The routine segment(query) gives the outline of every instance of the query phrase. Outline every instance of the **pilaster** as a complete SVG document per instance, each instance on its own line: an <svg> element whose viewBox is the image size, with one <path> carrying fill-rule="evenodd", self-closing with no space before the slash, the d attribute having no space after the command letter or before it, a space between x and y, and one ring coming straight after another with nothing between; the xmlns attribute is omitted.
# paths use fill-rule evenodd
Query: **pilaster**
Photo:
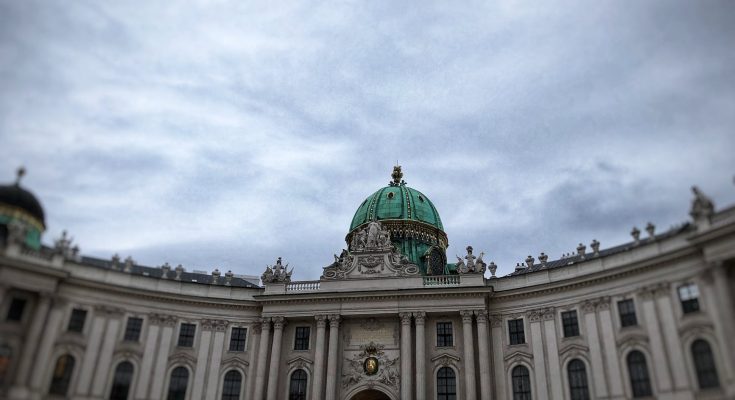
<svg viewBox="0 0 735 400"><path fill-rule="evenodd" d="M491 399L492 395L491 394L490 383L492 378L490 374L489 332L488 331L488 314L486 310L475 310L478 335L478 352L480 372L480 389L481 399L486 400Z"/></svg>
<svg viewBox="0 0 735 400"><path fill-rule="evenodd" d="M415 348L416 366L416 399L426 399L426 375L425 332L425 322L426 316L425 312L414 312L413 314L416 330L416 344Z"/></svg>
<svg viewBox="0 0 735 400"><path fill-rule="evenodd" d="M474 349L472 326L473 314L472 310L464 310L460 312L463 324L463 338L465 378L465 398L468 400L476 400L476 378L475 374Z"/></svg>
<svg viewBox="0 0 735 400"><path fill-rule="evenodd" d="M267 400L276 400L277 397L279 372L281 353L283 329L286 323L285 317L280 316L272 317L273 325L273 339L269 372L267 391Z"/></svg>
<svg viewBox="0 0 735 400"><path fill-rule="evenodd" d="M315 352L314 373L314 377L312 385L312 399L318 399L323 398L324 371L326 331L326 325L327 319L326 315L315 315L316 325L316 341Z"/></svg>
<svg viewBox="0 0 735 400"><path fill-rule="evenodd" d="M327 369L326 392L325 396L326 400L335 400L337 395L336 391L337 389L337 368L338 358L339 336L339 332L340 316L337 314L330 314L329 319L330 325L328 355Z"/></svg>
<svg viewBox="0 0 735 400"><path fill-rule="evenodd" d="M411 349L411 322L412 314L407 312L405 313L400 313L399 316L401 320L401 346L400 350L401 368L400 378L401 386L401 399L412 400L412 386Z"/></svg>

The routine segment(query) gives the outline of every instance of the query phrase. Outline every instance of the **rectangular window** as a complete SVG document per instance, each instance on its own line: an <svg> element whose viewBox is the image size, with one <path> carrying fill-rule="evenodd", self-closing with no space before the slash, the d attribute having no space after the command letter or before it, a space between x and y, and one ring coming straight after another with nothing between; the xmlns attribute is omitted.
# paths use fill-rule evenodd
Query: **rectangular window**
<svg viewBox="0 0 735 400"><path fill-rule="evenodd" d="M698 301L699 293L697 285L692 283L691 283L678 287L679 297L681 302L683 313L689 313L699 311L699 303Z"/></svg>
<svg viewBox="0 0 735 400"><path fill-rule="evenodd" d="M628 299L617 302L620 319L621 325L622 327L633 326L637 326L637 320L634 302L633 299Z"/></svg>
<svg viewBox="0 0 735 400"><path fill-rule="evenodd" d="M72 310L71 318L70 318L67 330L71 332L79 332L79 333L83 332L84 327L87 314L87 311L83 309L76 309L76 308Z"/></svg>
<svg viewBox="0 0 735 400"><path fill-rule="evenodd" d="M514 320L509 320L508 322L510 345L525 344L525 339L523 319L516 319Z"/></svg>
<svg viewBox="0 0 735 400"><path fill-rule="evenodd" d="M453 346L453 335L452 322L437 322L436 329L437 327L437 347L449 347Z"/></svg>
<svg viewBox="0 0 735 400"><path fill-rule="evenodd" d="M6 318L9 321L21 321L26 304L26 300L21 298L12 298L11 302Z"/></svg>
<svg viewBox="0 0 735 400"><path fill-rule="evenodd" d="M128 318L124 336L124 341L131 341L135 342L139 341L140 336L143 322L143 318L131 317Z"/></svg>
<svg viewBox="0 0 735 400"><path fill-rule="evenodd" d="M196 324L182 323L180 329L178 344L179 347L193 347L196 329Z"/></svg>
<svg viewBox="0 0 735 400"><path fill-rule="evenodd" d="M240 352L245 351L246 340L247 334L247 328L237 327L233 327L231 333L229 351L236 351Z"/></svg>
<svg viewBox="0 0 735 400"><path fill-rule="evenodd" d="M561 312L563 328L564 337L572 337L579 336L579 327L578 323L577 310Z"/></svg>
<svg viewBox="0 0 735 400"><path fill-rule="evenodd" d="M310 327L296 327L295 334L294 346L294 350L308 350L309 346Z"/></svg>

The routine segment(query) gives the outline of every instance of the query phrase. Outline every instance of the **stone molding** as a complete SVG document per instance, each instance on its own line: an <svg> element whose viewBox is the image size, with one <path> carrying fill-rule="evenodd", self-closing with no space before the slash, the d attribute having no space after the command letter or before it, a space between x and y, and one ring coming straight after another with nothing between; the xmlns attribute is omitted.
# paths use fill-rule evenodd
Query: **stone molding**
<svg viewBox="0 0 735 400"><path fill-rule="evenodd" d="M654 299L660 297L668 296L670 294L671 282L662 282L656 284L645 286L639 289L638 293L641 298L645 300Z"/></svg>
<svg viewBox="0 0 735 400"><path fill-rule="evenodd" d="M457 367L461 360L461 358L455 355L447 353L443 353L438 355L431 358L430 360L434 366L439 365L445 367L450 366Z"/></svg>
<svg viewBox="0 0 735 400"><path fill-rule="evenodd" d="M96 314L107 317L117 317L121 316L125 314L125 310L121 308L105 305L95 305L93 308Z"/></svg>

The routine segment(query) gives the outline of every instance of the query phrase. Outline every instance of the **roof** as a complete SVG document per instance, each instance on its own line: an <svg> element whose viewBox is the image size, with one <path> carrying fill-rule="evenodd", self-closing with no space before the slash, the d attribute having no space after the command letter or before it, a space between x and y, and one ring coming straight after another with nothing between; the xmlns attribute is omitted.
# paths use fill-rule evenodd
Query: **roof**
<svg viewBox="0 0 735 400"><path fill-rule="evenodd" d="M18 183L15 183L10 185L0 185L0 204L7 205L24 211L35 219L37 219L40 224L45 227L45 216L43 208L37 198L29 191L21 187Z"/></svg>
<svg viewBox="0 0 735 400"><path fill-rule="evenodd" d="M146 276L151 278L162 279L163 275L163 269L159 267L151 267L134 264L131 268L130 275L137 275ZM180 281L184 282L213 285L213 277L211 274L205 274L193 272L182 272ZM106 260L92 257L82 256L80 264L109 270L113 270L113 264L111 260ZM252 288L260 288L260 286L254 284L242 278L232 276L229 287ZM174 280L176 276L176 272L173 267L165 277L169 280ZM223 272L216 285L224 286L225 277ZM125 262L121 260L118 265L118 270L124 269ZM45 250L52 250L46 246Z"/></svg>
<svg viewBox="0 0 735 400"><path fill-rule="evenodd" d="M539 271L559 268L587 261L605 257L629 251L635 248L677 235L682 232L688 231L694 227L688 222L676 227L675 227L663 233L653 236L654 241L651 238L641 239L637 245L635 242L630 242L610 248L600 250L598 254L591 253L587 253L583 256L575 254L555 260L546 262L546 264L536 263L531 267L517 270L510 274L506 275L507 277L522 275Z"/></svg>
<svg viewBox="0 0 735 400"><path fill-rule="evenodd" d="M426 223L443 231L443 226L439 214L432 202L422 192L402 184L391 185L378 190L366 198L357 209L350 225L350 231L372 220L412 220Z"/></svg>

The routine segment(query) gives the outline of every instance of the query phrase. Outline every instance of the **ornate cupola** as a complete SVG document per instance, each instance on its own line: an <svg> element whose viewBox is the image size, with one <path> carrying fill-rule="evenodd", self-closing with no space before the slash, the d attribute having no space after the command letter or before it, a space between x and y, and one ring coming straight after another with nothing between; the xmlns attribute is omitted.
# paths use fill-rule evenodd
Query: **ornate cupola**
<svg viewBox="0 0 735 400"><path fill-rule="evenodd" d="M45 230L45 220L44 211L38 199L29 191L20 186L20 182L25 173L25 169L21 167L17 171L16 181L8 185L0 185L0 242L0 246L8 240L14 240L36 250L40 249L41 243L41 235Z"/></svg>
<svg viewBox="0 0 735 400"><path fill-rule="evenodd" d="M421 274L438 275L447 273L446 254L448 240L439 215L434 205L425 194L408 186L404 180L401 166L395 166L391 175L392 179L387 186L376 191L363 201L355 213L346 240L351 251L365 245L362 241L369 237L364 233L372 221L377 221L389 233L391 244L413 264L418 264Z"/></svg>

